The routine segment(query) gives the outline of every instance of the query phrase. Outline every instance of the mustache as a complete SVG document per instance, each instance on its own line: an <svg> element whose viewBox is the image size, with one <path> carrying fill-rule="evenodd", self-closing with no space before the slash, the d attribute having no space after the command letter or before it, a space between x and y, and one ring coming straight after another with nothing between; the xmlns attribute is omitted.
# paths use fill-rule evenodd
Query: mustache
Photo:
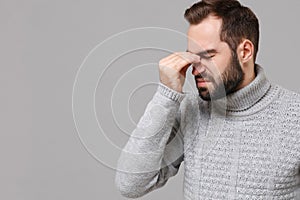
<svg viewBox="0 0 300 200"><path fill-rule="evenodd" d="M214 81L214 78L205 72L202 73L195 76L195 79L203 79L207 81Z"/></svg>

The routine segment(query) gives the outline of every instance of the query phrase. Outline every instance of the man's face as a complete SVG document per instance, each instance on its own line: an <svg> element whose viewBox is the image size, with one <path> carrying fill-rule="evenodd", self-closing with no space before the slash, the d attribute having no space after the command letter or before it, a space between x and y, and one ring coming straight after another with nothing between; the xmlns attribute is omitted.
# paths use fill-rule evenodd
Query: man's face
<svg viewBox="0 0 300 200"><path fill-rule="evenodd" d="M201 59L201 63L194 64L193 71L200 98L207 101L218 99L236 91L243 80L244 76L243 71L239 63L236 53L233 53L226 42L221 41L220 36L222 21L221 19L213 16L210 16L205 19L199 24L190 26L188 32L188 51L192 53L200 55Z"/></svg>

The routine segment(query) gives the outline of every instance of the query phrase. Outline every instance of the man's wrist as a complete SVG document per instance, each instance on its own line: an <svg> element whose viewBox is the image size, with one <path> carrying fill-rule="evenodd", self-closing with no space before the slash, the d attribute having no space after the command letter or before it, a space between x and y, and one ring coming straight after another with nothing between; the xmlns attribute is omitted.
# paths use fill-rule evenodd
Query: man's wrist
<svg viewBox="0 0 300 200"><path fill-rule="evenodd" d="M160 82L158 86L157 91L158 92L162 95L176 102L181 103L185 96L185 94L183 93L181 93L172 89L168 87L162 83Z"/></svg>

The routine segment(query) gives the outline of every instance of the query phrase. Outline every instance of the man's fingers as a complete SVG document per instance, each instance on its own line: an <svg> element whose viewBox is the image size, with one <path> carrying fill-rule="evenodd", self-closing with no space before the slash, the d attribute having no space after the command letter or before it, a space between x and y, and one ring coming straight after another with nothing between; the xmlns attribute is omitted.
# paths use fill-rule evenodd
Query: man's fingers
<svg viewBox="0 0 300 200"><path fill-rule="evenodd" d="M200 57L197 55L192 54L188 52L178 52L169 56L162 60L161 59L160 65L161 65L174 68L177 71L181 71L183 67L187 66L189 64L200 62Z"/></svg>
<svg viewBox="0 0 300 200"><path fill-rule="evenodd" d="M168 87L175 90L175 91L182 92L182 89L185 79L186 72L189 66L193 63L201 62L200 61L200 57L197 55L192 54L188 52L177 52L159 61L159 63L160 81Z"/></svg>
<svg viewBox="0 0 300 200"><path fill-rule="evenodd" d="M174 53L174 54L183 59L189 60L192 59L190 60L200 61L200 56L199 56L195 54L193 54L189 52L176 52L178 53Z"/></svg>
<svg viewBox="0 0 300 200"><path fill-rule="evenodd" d="M184 66L181 71L180 70L181 75L185 76L186 72L190 66L190 64L189 64L185 66Z"/></svg>
<svg viewBox="0 0 300 200"><path fill-rule="evenodd" d="M175 66L174 66L177 71L181 71L183 68L188 66L194 63L200 62L200 58L198 57L197 57L187 54L183 55L181 55L179 59L177 61Z"/></svg>

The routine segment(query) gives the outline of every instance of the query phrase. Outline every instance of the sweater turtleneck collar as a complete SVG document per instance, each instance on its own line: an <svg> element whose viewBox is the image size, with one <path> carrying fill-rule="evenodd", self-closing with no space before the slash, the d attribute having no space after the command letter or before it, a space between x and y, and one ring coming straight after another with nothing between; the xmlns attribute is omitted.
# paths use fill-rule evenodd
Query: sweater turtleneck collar
<svg viewBox="0 0 300 200"><path fill-rule="evenodd" d="M264 70L261 66L257 65L255 65L256 76L254 80L251 83L237 91L227 96L227 110L230 111L241 111L246 110L253 106L256 103L266 94L269 89L271 85L267 78L266 77Z"/></svg>
<svg viewBox="0 0 300 200"><path fill-rule="evenodd" d="M225 104L226 106L226 113L231 113L247 111L248 110L252 107L266 95L269 90L271 86L270 82L267 78L265 74L264 70L261 66L256 64L255 67L256 76L254 80L246 86L233 93L228 95L222 99L220 100L214 101L213 105L216 105L216 108L223 108ZM220 105L224 105L223 106L220 107Z"/></svg>

